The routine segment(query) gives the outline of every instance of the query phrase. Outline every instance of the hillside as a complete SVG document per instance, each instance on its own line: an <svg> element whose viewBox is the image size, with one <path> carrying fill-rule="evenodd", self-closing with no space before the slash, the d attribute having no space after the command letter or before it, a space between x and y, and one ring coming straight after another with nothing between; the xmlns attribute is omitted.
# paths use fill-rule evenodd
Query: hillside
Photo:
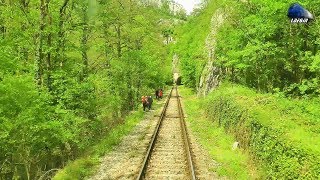
<svg viewBox="0 0 320 180"><path fill-rule="evenodd" d="M171 79L170 59L166 56L167 51L164 44L163 31L169 28L169 25L159 23L161 19L165 20L172 17L168 7L158 7L151 3L138 1L116 1L67 0L49 1L23 0L21 1L0 1L0 8L0 144L0 179L37 179L50 177L69 162L82 156L115 128L126 129L118 127L129 119L138 119L144 116L140 112L128 118L132 111L140 110L140 99L142 95L152 94L155 88L164 87Z"/></svg>
<svg viewBox="0 0 320 180"><path fill-rule="evenodd" d="M192 89L194 93L198 95L200 102L192 101L187 106L199 106L207 112L202 117L213 123L212 128L223 128L226 136L232 135L244 151L249 154L254 164L258 165L260 178L273 179L315 179L319 178L320 170L319 161L320 153L318 144L320 120L319 101L320 86L319 65L319 22L315 21L304 24L292 24L286 15L290 4L286 1L247 1L235 2L219 1L208 1L204 8L190 17L187 22L176 29L178 38L177 44L171 48L171 52L179 58L181 72L184 85ZM318 14L320 10L313 2L301 2L311 13ZM229 171L229 175L236 177L237 169ZM199 128L196 124L197 120L190 120L195 129ZM200 125L204 122L199 120ZM240 174L247 179L246 175ZM214 157L220 154L213 154ZM229 162L221 159L225 163Z"/></svg>

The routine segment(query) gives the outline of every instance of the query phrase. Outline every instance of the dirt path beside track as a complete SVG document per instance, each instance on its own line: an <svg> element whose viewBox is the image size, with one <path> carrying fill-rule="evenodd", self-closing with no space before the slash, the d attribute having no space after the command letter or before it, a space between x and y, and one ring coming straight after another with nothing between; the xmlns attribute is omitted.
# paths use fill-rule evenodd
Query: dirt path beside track
<svg viewBox="0 0 320 180"><path fill-rule="evenodd" d="M139 170L145 154L147 148L155 127L157 123L159 113L161 108L160 109L154 110L147 112L145 117L134 129L128 136L124 137L122 141L119 145L115 147L113 151L108 154L101 160L101 164L98 170L95 175L88 179L93 180L97 180L120 179L134 179ZM161 104L163 101L159 102L155 102Z"/></svg>

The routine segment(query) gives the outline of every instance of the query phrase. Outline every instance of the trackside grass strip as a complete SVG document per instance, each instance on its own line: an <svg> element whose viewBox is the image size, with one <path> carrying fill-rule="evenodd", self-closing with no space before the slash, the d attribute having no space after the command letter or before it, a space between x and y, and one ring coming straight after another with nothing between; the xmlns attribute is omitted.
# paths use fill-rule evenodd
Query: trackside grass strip
<svg viewBox="0 0 320 180"><path fill-rule="evenodd" d="M183 99L184 108L187 116L186 121L188 122L193 133L197 138L202 146L209 152L210 158L214 159L217 163L217 166L211 168L212 171L217 172L218 175L232 179L259 179L261 173L253 166L255 166L249 156L249 154L240 149L232 150L232 146L236 139L231 135L226 134L223 128L218 126L218 124L208 119L205 115L204 108L203 110L202 106L204 99L198 99L191 89L181 86L183 87L179 87L179 92Z"/></svg>

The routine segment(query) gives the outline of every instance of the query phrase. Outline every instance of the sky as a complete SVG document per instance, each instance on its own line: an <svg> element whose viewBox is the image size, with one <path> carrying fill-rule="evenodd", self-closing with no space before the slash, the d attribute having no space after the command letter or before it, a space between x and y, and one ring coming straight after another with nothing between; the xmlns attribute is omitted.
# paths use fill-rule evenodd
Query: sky
<svg viewBox="0 0 320 180"><path fill-rule="evenodd" d="M187 13L188 14L190 14L191 13L193 9L196 4L200 3L200 0L173 0L176 2L180 4L186 9Z"/></svg>

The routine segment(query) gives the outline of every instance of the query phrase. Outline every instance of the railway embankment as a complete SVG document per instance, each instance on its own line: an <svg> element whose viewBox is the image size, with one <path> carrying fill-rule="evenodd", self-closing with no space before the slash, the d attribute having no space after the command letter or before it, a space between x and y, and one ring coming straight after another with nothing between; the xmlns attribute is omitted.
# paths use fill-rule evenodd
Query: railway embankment
<svg viewBox="0 0 320 180"><path fill-rule="evenodd" d="M213 136L222 136L226 137L231 136L232 141L238 142L242 154L248 154L244 158L251 159L246 166L250 169L250 161L260 167L257 174L262 178L289 179L318 179L320 174L320 143L320 114L318 109L320 102L316 99L289 99L284 97L280 94L262 94L258 93L253 90L237 85L225 83L201 101L201 108L205 113L202 115L208 120L204 121L210 126L217 129L209 133ZM201 120L194 119L190 122L195 126L198 133L204 137L207 133L201 130ZM228 161L222 153L217 152L213 154L218 162L226 163ZM237 174L242 162L239 158L234 158L240 160L232 162L238 168L230 168ZM215 139L217 142L204 141L209 149L215 146L212 144L218 144L219 140ZM192 102L186 101L187 112L192 112L188 106L192 106ZM218 172L224 173L227 169L218 169ZM223 146L221 148L215 150L223 152ZM222 132L222 134L217 133L219 128ZM252 170L249 174L254 174ZM242 173L243 177L247 177ZM208 129L202 129L208 131Z"/></svg>

